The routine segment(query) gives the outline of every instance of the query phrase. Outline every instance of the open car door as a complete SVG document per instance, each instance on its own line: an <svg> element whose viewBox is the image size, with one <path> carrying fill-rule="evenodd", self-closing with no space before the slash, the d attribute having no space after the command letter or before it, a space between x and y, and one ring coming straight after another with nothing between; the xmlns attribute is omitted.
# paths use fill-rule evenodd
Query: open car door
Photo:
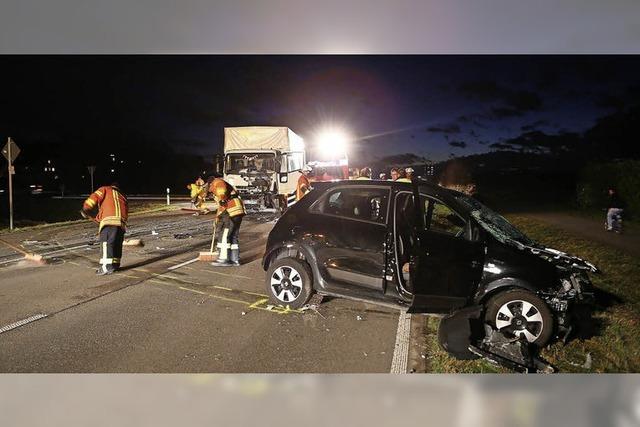
<svg viewBox="0 0 640 427"><path fill-rule="evenodd" d="M413 195L413 221L410 252L408 289L413 295L409 312L448 313L467 304L471 298L481 277L484 263L484 244L474 239L473 223L465 219L445 202L431 193L428 187L414 182Z"/></svg>

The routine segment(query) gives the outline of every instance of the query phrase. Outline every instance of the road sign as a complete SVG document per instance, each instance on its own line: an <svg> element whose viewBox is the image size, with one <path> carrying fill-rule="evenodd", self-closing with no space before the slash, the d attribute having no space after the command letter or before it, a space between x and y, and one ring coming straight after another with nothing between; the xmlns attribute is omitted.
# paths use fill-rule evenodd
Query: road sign
<svg viewBox="0 0 640 427"><path fill-rule="evenodd" d="M19 147L15 143L11 138L8 138L6 145L2 148L2 153L8 161L8 175L9 197L9 220L10 230L13 231L13 190L12 177L15 173L15 169L12 163L17 157L20 151Z"/></svg>
<svg viewBox="0 0 640 427"><path fill-rule="evenodd" d="M8 141L5 145L2 150L2 154L3 154L5 158L11 162L15 161L20 152L19 148L14 141L13 141L10 137Z"/></svg>

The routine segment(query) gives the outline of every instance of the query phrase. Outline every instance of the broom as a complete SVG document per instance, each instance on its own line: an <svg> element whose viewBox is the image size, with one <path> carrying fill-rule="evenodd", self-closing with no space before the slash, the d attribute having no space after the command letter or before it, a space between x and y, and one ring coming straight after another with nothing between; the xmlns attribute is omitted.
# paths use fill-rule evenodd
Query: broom
<svg viewBox="0 0 640 427"><path fill-rule="evenodd" d="M0 243L2 243L14 250L21 253L24 257L25 260L33 262L42 265L46 264L46 260L42 257L44 256L34 253L29 253L18 247L4 240L0 239Z"/></svg>
<svg viewBox="0 0 640 427"><path fill-rule="evenodd" d="M213 251L216 235L218 217L216 216L214 223L212 240L211 242L210 251L208 252L199 252L199 258L198 256L199 261L203 261L210 262L215 261L217 255L215 255Z"/></svg>

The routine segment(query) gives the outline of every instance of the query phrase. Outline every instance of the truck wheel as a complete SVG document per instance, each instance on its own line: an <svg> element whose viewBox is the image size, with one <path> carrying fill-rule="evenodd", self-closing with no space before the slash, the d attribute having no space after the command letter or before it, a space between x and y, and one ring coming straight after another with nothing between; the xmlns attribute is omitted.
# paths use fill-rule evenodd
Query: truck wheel
<svg viewBox="0 0 640 427"><path fill-rule="evenodd" d="M554 329L554 319L550 310L543 300L531 292L518 289L503 292L491 298L485 305L485 322L504 333L508 337L524 337L528 342L543 348L550 340Z"/></svg>
<svg viewBox="0 0 640 427"><path fill-rule="evenodd" d="M313 291L312 274L309 266L303 261L290 257L278 259L270 265L266 275L265 286L271 303L279 305L288 306L295 309L303 307L309 300Z"/></svg>

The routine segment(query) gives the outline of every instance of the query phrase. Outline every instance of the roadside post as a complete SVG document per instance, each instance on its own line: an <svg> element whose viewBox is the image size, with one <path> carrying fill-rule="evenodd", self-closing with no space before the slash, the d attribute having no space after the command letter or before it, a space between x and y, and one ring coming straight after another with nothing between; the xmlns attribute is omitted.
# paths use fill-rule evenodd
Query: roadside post
<svg viewBox="0 0 640 427"><path fill-rule="evenodd" d="M91 180L91 189L90 194L93 193L94 189L94 173L96 169L96 166L87 166L87 168L89 172Z"/></svg>
<svg viewBox="0 0 640 427"><path fill-rule="evenodd" d="M171 205L170 204L170 188L166 188L166 194L167 192L166 198L167 206Z"/></svg>
<svg viewBox="0 0 640 427"><path fill-rule="evenodd" d="M8 161L8 179L9 207L9 218L10 228L11 232L14 228L13 223L13 196L12 181L12 177L15 173L15 169L12 164L19 154L20 150L13 140L9 137L6 144L2 150L2 153Z"/></svg>

